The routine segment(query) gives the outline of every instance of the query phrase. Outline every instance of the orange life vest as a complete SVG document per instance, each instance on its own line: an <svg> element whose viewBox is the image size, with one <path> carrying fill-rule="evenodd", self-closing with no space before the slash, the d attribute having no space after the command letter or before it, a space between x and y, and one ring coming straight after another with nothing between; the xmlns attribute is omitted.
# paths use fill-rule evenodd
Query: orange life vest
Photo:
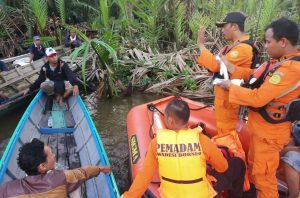
<svg viewBox="0 0 300 198"><path fill-rule="evenodd" d="M251 108L251 110L258 112L267 122L275 124L284 122L288 121L293 122L300 119L300 99L298 98L286 104L278 104L271 102L264 106L259 108ZM269 75L271 76L284 62L292 60L300 61L300 56L294 56L296 57L289 58L278 62L274 60L271 60L263 64L256 70L254 72L244 86L252 89L259 88L263 83L266 77ZM288 90L284 93L277 97L279 98L283 96L294 90L300 86L300 82L294 85ZM268 106L277 108L280 112L272 112L267 110Z"/></svg>
<svg viewBox="0 0 300 198"><path fill-rule="evenodd" d="M246 158L245 153L242 147L242 145L236 132L237 131L232 131L232 132L225 134L220 134L215 136L211 139L215 144L227 147L230 152L233 153L234 156L237 157L241 158L245 163L246 165ZM247 172L245 175L244 185L243 187L244 191L246 191L250 189L250 184Z"/></svg>

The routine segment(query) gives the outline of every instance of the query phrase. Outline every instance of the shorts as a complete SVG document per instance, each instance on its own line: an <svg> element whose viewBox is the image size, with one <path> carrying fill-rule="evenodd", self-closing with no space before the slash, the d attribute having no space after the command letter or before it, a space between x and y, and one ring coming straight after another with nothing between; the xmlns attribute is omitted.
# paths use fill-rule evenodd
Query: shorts
<svg viewBox="0 0 300 198"><path fill-rule="evenodd" d="M55 94L54 89L54 81L46 81L41 84L41 89L48 95L53 95ZM73 87L69 81L65 81L64 80L65 90L73 90Z"/></svg>
<svg viewBox="0 0 300 198"><path fill-rule="evenodd" d="M292 133L292 135L294 139L296 146L300 146L300 124L293 124Z"/></svg>
<svg viewBox="0 0 300 198"><path fill-rule="evenodd" d="M288 151L282 158L281 156L281 160L282 160L288 164L292 167L298 172L300 172L300 152L294 151Z"/></svg>

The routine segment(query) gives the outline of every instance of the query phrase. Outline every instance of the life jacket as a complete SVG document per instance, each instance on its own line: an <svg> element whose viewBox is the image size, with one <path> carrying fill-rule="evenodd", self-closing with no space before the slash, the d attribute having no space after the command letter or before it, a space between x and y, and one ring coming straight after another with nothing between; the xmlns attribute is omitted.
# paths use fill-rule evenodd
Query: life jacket
<svg viewBox="0 0 300 198"><path fill-rule="evenodd" d="M157 134L157 153L161 183L160 189L163 197L169 198L172 197L176 198L193 197L213 197L211 190L210 192L211 187L206 177L206 160L199 139L199 129L193 129L181 130L177 132L161 128Z"/></svg>
<svg viewBox="0 0 300 198"><path fill-rule="evenodd" d="M231 132L233 133L220 134L213 137L212 138L211 140L220 148L224 147L228 148L228 149L234 156L239 157L245 161L245 153L242 147L242 145L240 145L236 142L238 141L240 142L237 135L235 131ZM221 150L224 156L231 156L231 154L227 155L229 154L224 155L225 152L222 151L222 148ZM234 133L236 134L233 134Z"/></svg>
<svg viewBox="0 0 300 198"><path fill-rule="evenodd" d="M286 104L282 105L283 104L278 104L271 102L262 107L258 108L248 107L252 110L259 113L267 122L275 124L281 123L289 121L290 122L294 122L298 120L300 120L300 98L293 100ZM273 64L269 61L260 67L251 75L249 79L243 86L246 87L253 89L258 88L262 85L265 80L266 76L272 76L274 73L284 62L292 60L296 61L300 61L300 56L294 56L296 57L289 58ZM300 86L300 82L298 82L298 83L294 85L288 90L284 93L277 97L278 98L279 98L287 94L296 89ZM279 110L281 110L286 113L275 113L267 110L267 107L271 107L269 106L277 108ZM277 118L275 119L271 118L273 117Z"/></svg>
<svg viewBox="0 0 300 198"><path fill-rule="evenodd" d="M228 147L226 146L221 145L217 145L217 147L222 153L224 157L227 161L231 158L234 157L234 153L230 151ZM207 162L207 166L206 170L208 175L211 175L209 174L213 171L213 167L208 163Z"/></svg>
<svg viewBox="0 0 300 198"><path fill-rule="evenodd" d="M223 154L223 155L227 160L233 156L241 158L244 162L246 166L246 156L241 143L237 134L236 131L232 131L232 132L224 134L220 134L215 136L211 138L212 142L213 142L217 145L219 149ZM246 172L244 181L243 190L246 191L250 189L250 184L247 172Z"/></svg>
<svg viewBox="0 0 300 198"><path fill-rule="evenodd" d="M259 88L264 81L269 71L270 71L277 65L272 63L276 62L277 61L272 59L265 62L260 66L256 69L254 71L250 76L248 80L241 86L252 89Z"/></svg>
<svg viewBox="0 0 300 198"><path fill-rule="evenodd" d="M259 64L259 51L257 45L256 47L256 42L251 40L243 40L245 41L240 41L232 45L229 45L225 47L220 50L219 54L225 55L229 53L232 49L233 48L238 45L243 43L248 45L251 46L252 50L252 54L253 54L251 66L250 68L252 69L256 68ZM224 78L219 72L215 72L213 78L213 79L218 78L222 79Z"/></svg>

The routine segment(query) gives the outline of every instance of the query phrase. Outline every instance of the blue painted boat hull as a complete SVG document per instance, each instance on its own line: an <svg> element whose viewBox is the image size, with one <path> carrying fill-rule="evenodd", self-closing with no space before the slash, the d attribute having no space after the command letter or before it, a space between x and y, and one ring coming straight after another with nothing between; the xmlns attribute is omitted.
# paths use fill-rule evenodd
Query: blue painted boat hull
<svg viewBox="0 0 300 198"><path fill-rule="evenodd" d="M75 126L71 128L62 128L58 129L50 128L46 130L39 126L40 120L44 113L44 108L46 103L47 97L40 91L32 101L23 115L16 128L5 150L0 162L0 184L9 181L25 177L25 173L17 166L17 158L20 147L25 143L32 140L34 138L41 138L44 134L59 133L72 133L76 143L76 151L79 157L81 166L96 165L109 165L109 161L102 142L98 134L98 132L80 96L73 96L68 99L69 111L71 112L75 122ZM99 197L107 198L108 197L114 198L115 197L120 197L113 173L109 175L100 173L98 177L93 178L85 182L85 190L86 196L90 198Z"/></svg>

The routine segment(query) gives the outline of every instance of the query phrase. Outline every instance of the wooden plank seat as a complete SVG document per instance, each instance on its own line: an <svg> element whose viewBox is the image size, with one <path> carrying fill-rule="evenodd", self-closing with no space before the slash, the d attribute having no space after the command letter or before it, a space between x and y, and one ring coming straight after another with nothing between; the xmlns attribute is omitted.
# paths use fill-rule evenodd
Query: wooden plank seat
<svg viewBox="0 0 300 198"><path fill-rule="evenodd" d="M65 128L75 128L75 121L71 113L68 109L69 105L65 102L65 106L60 106L55 102L53 102L53 97L48 97L44 107L44 113L40 119L39 126L40 130L50 128L57 129L56 131L45 134L41 133L41 139L52 148L56 158L58 166L64 167L70 169L80 167L80 161L79 157L78 152L76 152L77 147L73 133L59 132ZM48 126L49 119L51 115L52 121L52 126Z"/></svg>
<svg viewBox="0 0 300 198"><path fill-rule="evenodd" d="M81 165L79 155L77 151L76 152L77 147L73 133L58 133L54 134L42 134L40 138L40 140L52 148L52 152L56 155L56 167L54 168L61 170L69 170L81 167ZM70 194L69 195L70 198L86 198L86 188L85 184L82 185L76 190Z"/></svg>
<svg viewBox="0 0 300 198"><path fill-rule="evenodd" d="M55 128L57 129L62 128L60 129L67 128L74 128L76 124L71 111L69 111L69 104L65 102L65 106L60 106L55 102L53 102L53 98L52 97L48 97L44 108L44 112L40 120L39 124L38 124L41 129L50 128ZM54 126L50 127L48 125L48 121L51 115L53 123L53 125Z"/></svg>
<svg viewBox="0 0 300 198"><path fill-rule="evenodd" d="M40 138L44 143L51 147L53 152L56 156L56 161L58 170L59 169L72 169L77 168L81 166L79 156L77 151L76 153L77 146L74 137L72 133L57 133L55 134L42 134Z"/></svg>

